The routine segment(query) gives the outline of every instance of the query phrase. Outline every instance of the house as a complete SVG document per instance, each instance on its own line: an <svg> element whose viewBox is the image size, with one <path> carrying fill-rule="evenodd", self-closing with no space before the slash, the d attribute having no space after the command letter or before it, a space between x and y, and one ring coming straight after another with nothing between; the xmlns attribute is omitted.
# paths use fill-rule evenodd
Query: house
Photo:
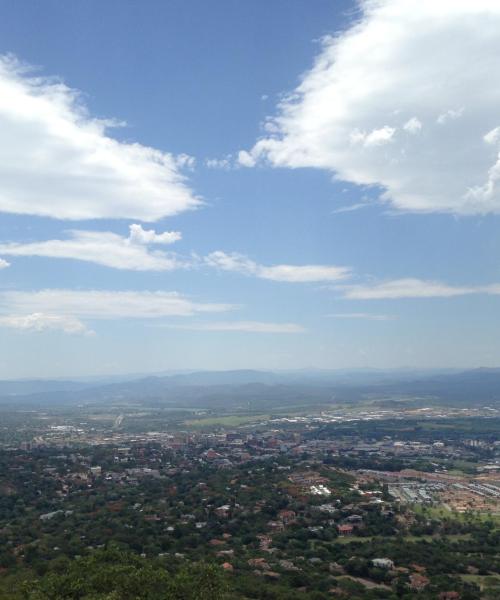
<svg viewBox="0 0 500 600"><path fill-rule="evenodd" d="M272 539L270 536L259 534L261 535L257 535L257 539L259 539L259 545L260 549L268 551L270 544L272 543Z"/></svg>
<svg viewBox="0 0 500 600"><path fill-rule="evenodd" d="M280 578L280 574L276 572L268 570L267 570L263 572L264 576L268 577L272 579L278 579Z"/></svg>
<svg viewBox="0 0 500 600"><path fill-rule="evenodd" d="M40 515L39 519L42 521L48 521L60 514L63 514L64 511L62 510L58 510L51 512Z"/></svg>
<svg viewBox="0 0 500 600"><path fill-rule="evenodd" d="M267 524L270 529L274 531L283 531L284 529L284 523L281 521L269 521Z"/></svg>
<svg viewBox="0 0 500 600"><path fill-rule="evenodd" d="M225 541L218 539L214 538L209 541L210 546L217 546L224 545L225 543Z"/></svg>
<svg viewBox="0 0 500 600"><path fill-rule="evenodd" d="M221 456L221 455L211 448L205 452L204 455L207 460L214 460L222 457Z"/></svg>
<svg viewBox="0 0 500 600"><path fill-rule="evenodd" d="M159 515L155 514L149 514L151 515L146 515L143 517L144 521L149 522L157 522L161 520L161 518Z"/></svg>
<svg viewBox="0 0 500 600"><path fill-rule="evenodd" d="M424 566L416 564L417 563L411 563L409 566L415 571L422 574L426 572L426 568Z"/></svg>
<svg viewBox="0 0 500 600"><path fill-rule="evenodd" d="M339 535L342 536L350 535L352 534L354 529L353 525L347 524L341 524L343 525L338 525L337 528Z"/></svg>
<svg viewBox="0 0 500 600"><path fill-rule="evenodd" d="M271 569L265 558L255 558L253 559L249 559L247 562L249 566L259 569L263 570L267 570Z"/></svg>
<svg viewBox="0 0 500 600"><path fill-rule="evenodd" d="M391 559L385 558L374 558L376 559L372 559L372 564L376 567L384 569L393 569L394 567L394 563Z"/></svg>
<svg viewBox="0 0 500 600"><path fill-rule="evenodd" d="M279 564L281 568L287 571L299 571L300 569L294 565L292 561L284 559L283 559L279 561Z"/></svg>
<svg viewBox="0 0 500 600"><path fill-rule="evenodd" d="M230 506L228 505L224 505L215 509L215 512L217 516L221 517L226 518L229 516Z"/></svg>
<svg viewBox="0 0 500 600"><path fill-rule="evenodd" d="M409 583L411 590L419 592L425 589L430 582L430 580L425 576L419 573L412 573L409 578L410 583Z"/></svg>
<svg viewBox="0 0 500 600"><path fill-rule="evenodd" d="M296 514L294 511L290 510L281 510L278 515L280 520L285 526L294 523L296 519Z"/></svg>
<svg viewBox="0 0 500 600"><path fill-rule="evenodd" d="M354 514L347 517L346 520L347 521L350 523L354 524L359 523L357 524L362 523L363 519L362 515Z"/></svg>

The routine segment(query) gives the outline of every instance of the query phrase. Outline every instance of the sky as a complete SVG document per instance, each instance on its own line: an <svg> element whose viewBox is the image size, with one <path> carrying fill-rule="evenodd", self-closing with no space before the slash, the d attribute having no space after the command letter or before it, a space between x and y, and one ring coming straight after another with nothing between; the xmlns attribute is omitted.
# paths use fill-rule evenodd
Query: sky
<svg viewBox="0 0 500 600"><path fill-rule="evenodd" d="M204 1L64 0L0 0L0 379L159 372L188 369L229 369L498 367L500 362L500 37L500 4L495 0L345 0Z"/></svg>

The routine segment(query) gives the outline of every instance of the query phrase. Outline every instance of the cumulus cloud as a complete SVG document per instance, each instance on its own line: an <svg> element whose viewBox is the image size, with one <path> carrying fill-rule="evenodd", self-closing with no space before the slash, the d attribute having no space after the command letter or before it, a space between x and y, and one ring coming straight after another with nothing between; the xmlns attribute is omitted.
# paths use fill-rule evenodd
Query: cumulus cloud
<svg viewBox="0 0 500 600"><path fill-rule="evenodd" d="M274 281L298 283L310 282L333 281L344 279L350 275L350 269L346 267L323 265L285 265L266 266L258 264L247 257L237 253L227 253L220 251L216 251L205 257L204 262L209 266L225 271L231 271Z"/></svg>
<svg viewBox="0 0 500 600"><path fill-rule="evenodd" d="M390 127L386 125L386 126L367 132L356 129L350 134L350 140L352 144L361 144L366 148L383 145L391 141L396 131L394 127Z"/></svg>
<svg viewBox="0 0 500 600"><path fill-rule="evenodd" d="M494 128L488 132L483 136L483 140L488 144L494 145L499 143L500 141L500 126Z"/></svg>
<svg viewBox="0 0 500 600"><path fill-rule="evenodd" d="M447 298L475 294L489 294L496 295L500 294L500 284L495 284L480 286L454 286L437 281L424 280L413 278L403 278L370 285L357 285L343 286L344 298L359 300L417 298Z"/></svg>
<svg viewBox="0 0 500 600"><path fill-rule="evenodd" d="M126 238L111 232L105 232L74 230L69 232L69 238L61 240L51 240L27 243L14 243L0 244L0 254L11 256L34 256L80 260L118 269L142 271L167 271L186 266L176 255L156 250L152 251L147 246L151 244L171 244L181 239L181 233L173 231L158 234L153 230L144 230L141 225L133 224L130 228L130 234Z"/></svg>
<svg viewBox="0 0 500 600"><path fill-rule="evenodd" d="M154 244L171 244L182 239L181 233L176 231L168 231L158 234L153 230L144 230L140 224L133 224L129 226L130 233L129 238L129 243Z"/></svg>
<svg viewBox="0 0 500 600"><path fill-rule="evenodd" d="M28 315L36 313L66 317L97 319L149 319L175 316L187 317L202 313L216 313L228 311L235 307L229 304L207 303L198 303L176 292L152 291L69 290L65 289L45 289L36 291L20 291L14 290L0 291L0 315Z"/></svg>
<svg viewBox="0 0 500 600"><path fill-rule="evenodd" d="M65 316L53 315L35 312L31 314L21 316L15 315L0 316L0 327L4 327L27 331L35 331L40 332L50 330L61 331L68 334L81 334L90 335L94 333L93 331L88 329L80 320L74 317L66 315Z"/></svg>
<svg viewBox="0 0 500 600"><path fill-rule="evenodd" d="M185 154L177 156L135 143L121 142L109 136L109 130L115 123L94 118L89 115L78 92L57 81L35 76L10 56L2 56L0 60L0 206L0 212L46 216L59 219L77 220L107 218L128 218L149 222L199 206L201 201L191 191L180 169L193 167L194 159Z"/></svg>
<svg viewBox="0 0 500 600"><path fill-rule="evenodd" d="M497 132L499 126L500 80L492 74L500 72L500 3L489 0L406 0L360 0L360 18L350 29L324 39L321 51L299 85L278 107L276 116L266 121L267 136L257 142L251 150L239 152L239 163L251 168L259 159L281 167L313 167L331 171L336 178L357 184L378 186L382 191L382 199L403 212L446 212L465 215L500 212L500 137Z"/></svg>
<svg viewBox="0 0 500 600"><path fill-rule="evenodd" d="M256 160L254 156L250 153L244 150L243 150L238 153L238 156L237 161L239 165L247 167L251 167L255 166L256 162Z"/></svg>
<svg viewBox="0 0 500 600"><path fill-rule="evenodd" d="M302 333L306 331L304 327L294 323L280 323L253 321L226 321L224 322L196 323L184 324L166 325L166 327L178 329L197 331L222 332L266 333L282 333L287 334Z"/></svg>
<svg viewBox="0 0 500 600"><path fill-rule="evenodd" d="M5 260L0 258L0 270L3 269L4 269L10 266L10 264L9 262Z"/></svg>
<svg viewBox="0 0 500 600"><path fill-rule="evenodd" d="M420 120L416 117L412 117L403 125L403 129L408 132L414 134L418 133L422 128L422 124Z"/></svg>

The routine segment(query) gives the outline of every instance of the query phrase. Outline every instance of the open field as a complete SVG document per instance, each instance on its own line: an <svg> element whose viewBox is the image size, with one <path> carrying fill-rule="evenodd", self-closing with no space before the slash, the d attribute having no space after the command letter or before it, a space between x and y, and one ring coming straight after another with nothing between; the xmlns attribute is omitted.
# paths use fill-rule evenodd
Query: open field
<svg viewBox="0 0 500 600"><path fill-rule="evenodd" d="M190 419L185 421L186 426L196 427L217 426L217 425L231 427L235 427L258 421L263 421L271 418L271 415L263 414L257 415L235 415L194 419Z"/></svg>
<svg viewBox="0 0 500 600"><path fill-rule="evenodd" d="M491 520L500 526L500 514L493 514L486 512L478 512L476 511L468 513L467 512L463 513L450 510L444 506L431 506L413 505L412 507L415 512L428 516L429 518L442 519L455 519L463 522L469 519L474 519L484 521Z"/></svg>
<svg viewBox="0 0 500 600"><path fill-rule="evenodd" d="M461 577L464 581L478 585L481 591L488 590L494 590L500 594L500 575L496 574L482 575L469 574L467 575L462 575Z"/></svg>

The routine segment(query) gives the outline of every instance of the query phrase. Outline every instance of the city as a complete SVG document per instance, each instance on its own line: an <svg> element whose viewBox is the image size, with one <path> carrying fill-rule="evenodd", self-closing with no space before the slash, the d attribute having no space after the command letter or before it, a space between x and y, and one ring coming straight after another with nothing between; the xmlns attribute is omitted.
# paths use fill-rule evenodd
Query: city
<svg viewBox="0 0 500 600"><path fill-rule="evenodd" d="M48 561L79 557L106 548L110 542L137 552L144 560L164 561L170 568L201 559L215 564L229 581L234 594L284 594L291 599L316 590L317 597L367 593L367 597L385 598L396 589L438 594L440 598L473 598L479 589L494 592L499 588L497 552L500 516L500 414L492 406L472 409L424 408L399 411L341 409L283 416L217 414L213 409L177 415L163 431L137 431L136 420L152 417L150 408L118 405L100 413L97 406L32 411L30 424L14 444L5 426L0 450L2 514L0 523L1 563L5 577L14 566L22 564L42 574ZM447 579L442 581L443 561L447 560ZM479 554L475 548L479 538L482 545Z"/></svg>

